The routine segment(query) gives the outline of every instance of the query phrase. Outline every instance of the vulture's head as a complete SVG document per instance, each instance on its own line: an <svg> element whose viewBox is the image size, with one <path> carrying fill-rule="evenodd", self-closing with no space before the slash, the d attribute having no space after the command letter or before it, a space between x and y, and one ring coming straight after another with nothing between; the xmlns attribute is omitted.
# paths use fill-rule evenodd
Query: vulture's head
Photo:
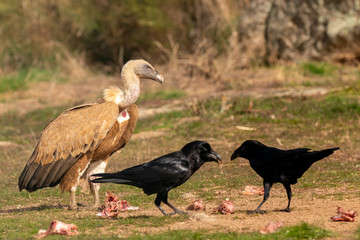
<svg viewBox="0 0 360 240"><path fill-rule="evenodd" d="M131 60L126 63L123 68L122 73L124 73L124 71L128 71L130 70L134 74L140 79L148 79L156 81L160 83L164 83L164 78L151 64L144 60L140 59L138 60Z"/></svg>
<svg viewBox="0 0 360 240"><path fill-rule="evenodd" d="M121 79L124 85L123 89L115 87L109 88L104 90L104 97L105 101L109 102L113 102L122 108L125 108L135 103L139 96L140 92L140 79L148 79L163 83L164 79L162 75L157 72L153 66L144 60L140 59L141 60L131 60L126 63L123 67L121 73Z"/></svg>
<svg viewBox="0 0 360 240"><path fill-rule="evenodd" d="M260 142L255 140L245 140L247 141L243 142L241 146L232 153L231 160L237 159L235 158L239 157L249 159L254 155L265 148L266 148L266 146Z"/></svg>

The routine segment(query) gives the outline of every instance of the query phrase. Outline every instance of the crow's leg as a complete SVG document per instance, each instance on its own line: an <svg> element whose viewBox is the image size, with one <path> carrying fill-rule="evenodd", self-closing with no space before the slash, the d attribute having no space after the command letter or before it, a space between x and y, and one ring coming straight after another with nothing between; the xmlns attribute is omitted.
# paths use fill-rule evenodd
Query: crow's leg
<svg viewBox="0 0 360 240"><path fill-rule="evenodd" d="M265 211L260 211L261 206L266 202L269 197L270 193L270 190L273 184L274 183L266 182L264 179L263 183L264 189L264 196L263 200L254 211L248 213L250 214L254 213L258 213L263 214L267 212Z"/></svg>
<svg viewBox="0 0 360 240"><path fill-rule="evenodd" d="M154 202L156 206L165 216L169 215L173 215L171 214L166 214L164 210L162 209L160 205L161 205L162 200L163 196L162 194L158 193Z"/></svg>
<svg viewBox="0 0 360 240"><path fill-rule="evenodd" d="M292 196L291 188L290 184L287 184L283 183L284 186L286 190L288 199L288 206L284 209L279 211L290 212L290 204Z"/></svg>
<svg viewBox="0 0 360 240"><path fill-rule="evenodd" d="M174 210L174 213L173 214L177 213L180 214L187 214L187 212L184 212L179 210L175 207L171 205L168 201L168 192L167 192L163 195L162 202L164 203L170 207L170 208Z"/></svg>

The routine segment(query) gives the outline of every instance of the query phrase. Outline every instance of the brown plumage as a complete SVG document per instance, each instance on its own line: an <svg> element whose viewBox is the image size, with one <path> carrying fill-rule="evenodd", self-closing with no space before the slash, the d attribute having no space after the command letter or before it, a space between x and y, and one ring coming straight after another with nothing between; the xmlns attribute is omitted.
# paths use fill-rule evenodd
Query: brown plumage
<svg viewBox="0 0 360 240"><path fill-rule="evenodd" d="M105 89L103 97L91 103L81 105L66 110L46 126L42 133L35 149L20 176L18 184L20 192L23 188L31 192L46 187L53 187L59 184L62 191L70 191L70 208L76 208L75 192L77 186L81 185L84 190L93 192L95 199L95 206L99 205L98 191L101 186L89 182L89 175L104 172L109 158L113 153L122 148L128 143L133 132L138 118L138 107L134 104L140 94L140 79L150 79L162 83L164 79L150 64L143 60L133 60L126 63L122 69L121 78L124 86L122 89L116 88Z"/></svg>

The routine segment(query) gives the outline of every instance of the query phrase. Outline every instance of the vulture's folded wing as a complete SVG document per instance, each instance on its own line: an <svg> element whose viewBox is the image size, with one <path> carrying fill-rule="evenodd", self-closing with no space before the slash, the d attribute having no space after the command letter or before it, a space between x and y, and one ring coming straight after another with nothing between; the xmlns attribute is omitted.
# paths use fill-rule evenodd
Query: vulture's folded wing
<svg viewBox="0 0 360 240"><path fill-rule="evenodd" d="M47 125L41 134L40 139L32 155L26 165L19 179L18 185L20 190L25 189L29 191L34 191L40 188L56 186L59 182L62 175L82 156L89 151L94 151L105 137L116 121L119 114L119 109L116 104L109 102L100 103L87 104L72 108L64 112Z"/></svg>

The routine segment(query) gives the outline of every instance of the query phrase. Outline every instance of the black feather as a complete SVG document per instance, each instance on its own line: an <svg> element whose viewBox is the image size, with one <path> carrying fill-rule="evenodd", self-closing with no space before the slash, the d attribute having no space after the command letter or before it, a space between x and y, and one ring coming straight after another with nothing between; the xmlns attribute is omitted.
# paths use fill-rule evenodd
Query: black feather
<svg viewBox="0 0 360 240"><path fill-rule="evenodd" d="M290 203L292 195L290 184L297 184L297 179L301 177L311 166L314 163L330 155L335 151L339 149L338 147L317 151L310 151L310 149L302 148L287 150L283 150L267 146L255 140L247 140L237 149L232 153L231 160L232 160L238 157L242 157L248 159L252 168L257 174L263 178L264 192L264 199L254 212L260 212L261 205L266 201L269 196L270 190L274 183L282 183L287 191L288 199L288 206L283 210L289 212L290 210Z"/></svg>

